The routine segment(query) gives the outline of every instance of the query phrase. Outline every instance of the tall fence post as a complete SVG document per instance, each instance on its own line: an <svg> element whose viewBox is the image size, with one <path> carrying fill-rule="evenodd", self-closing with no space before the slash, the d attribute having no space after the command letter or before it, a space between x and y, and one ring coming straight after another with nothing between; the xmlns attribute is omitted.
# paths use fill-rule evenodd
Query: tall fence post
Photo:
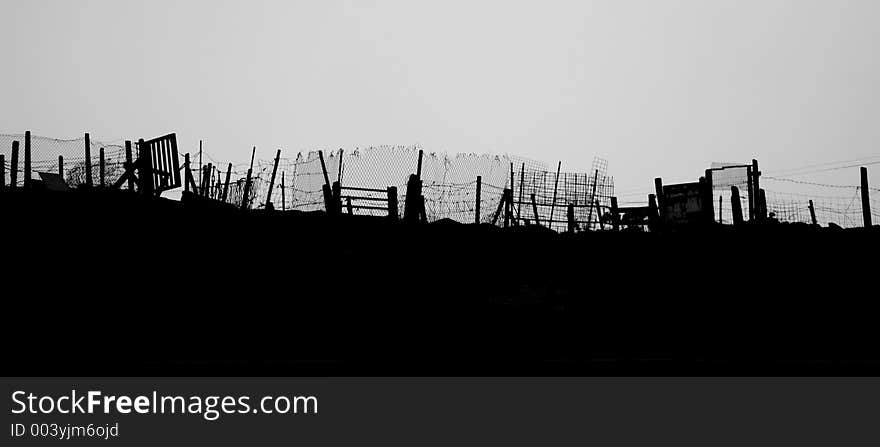
<svg viewBox="0 0 880 447"><path fill-rule="evenodd" d="M536 202L535 195L533 192L530 196L531 203L535 222L536 225L539 226L541 225Z"/></svg>
<svg viewBox="0 0 880 447"><path fill-rule="evenodd" d="M85 133L84 139L85 145L85 153L86 187L93 187L92 176L92 172L90 145L90 137L89 133Z"/></svg>
<svg viewBox="0 0 880 447"><path fill-rule="evenodd" d="M814 205L812 199L810 199L809 202L809 208L811 219L812 226L813 225L817 225L817 220Z"/></svg>
<svg viewBox="0 0 880 447"><path fill-rule="evenodd" d="M723 226L723 196L721 195L719 196L718 213L718 223Z"/></svg>
<svg viewBox="0 0 880 447"><path fill-rule="evenodd" d="M567 213L568 233L574 233L576 226L574 216L574 206L571 202L567 206Z"/></svg>
<svg viewBox="0 0 880 447"><path fill-rule="evenodd" d="M587 229L592 231L592 217L593 209L592 204L596 199L596 192L598 180L598 168L594 173L594 178L590 198L588 202L588 208Z"/></svg>
<svg viewBox="0 0 880 447"><path fill-rule="evenodd" d="M24 166L24 172L23 185L25 189L30 188L31 184L31 178L32 174L31 169L31 135L30 131L26 131L25 134Z"/></svg>
<svg viewBox="0 0 880 447"><path fill-rule="evenodd" d="M648 221L649 229L651 232L655 232L659 231L659 213L656 201L656 194L648 194L648 214L649 212Z"/></svg>
<svg viewBox="0 0 880 447"><path fill-rule="evenodd" d="M766 210L764 206L765 204L762 199L760 184L760 173L757 159L752 159L752 189L755 195L754 208L754 217L758 220L766 219Z"/></svg>
<svg viewBox="0 0 880 447"><path fill-rule="evenodd" d="M554 190L552 198L550 218L549 217L548 228L552 229L554 212L557 195L557 191L559 180L560 173L561 169L561 161L559 161L557 169L556 177L554 186ZM597 172L598 174L598 169Z"/></svg>
<svg viewBox="0 0 880 447"><path fill-rule="evenodd" d="M481 191L482 177L477 175L476 186L475 213L475 224L480 224L481 218Z"/></svg>
<svg viewBox="0 0 880 447"><path fill-rule="evenodd" d="M275 209L271 202L272 193L276 177L277 168L280 158L281 151L282 150L278 149L275 158L271 177L268 190L266 202L266 209Z"/></svg>
<svg viewBox="0 0 880 447"><path fill-rule="evenodd" d="M749 221L754 221L755 217L756 198L755 193L753 190L753 182L752 167L748 165L746 169L747 173L747 177L748 211L748 217Z"/></svg>
<svg viewBox="0 0 880 447"><path fill-rule="evenodd" d="M18 140L12 142L11 162L10 167L10 189L14 189L17 188L18 169L19 147L19 141Z"/></svg>
<svg viewBox="0 0 880 447"><path fill-rule="evenodd" d="M743 224L743 217L741 201L740 196L740 192L737 186L733 185L731 187L731 204L732 218L734 226L739 226Z"/></svg>
<svg viewBox="0 0 880 447"><path fill-rule="evenodd" d="M709 224L714 224L715 221L714 216L714 205L713 182L713 171L710 169L705 169L705 179L704 206L706 207L705 214L705 221Z"/></svg>
<svg viewBox="0 0 880 447"><path fill-rule="evenodd" d="M99 163L100 185L103 189L105 186L105 150L103 146L99 150Z"/></svg>
<svg viewBox="0 0 880 447"><path fill-rule="evenodd" d="M255 155L255 151L256 147L254 145L252 152L252 156L249 169L248 168L246 181L242 198L241 209L243 210L248 209L249 201L249 194L251 185L251 181L253 165ZM322 159L322 166L323 164L323 157Z"/></svg>
<svg viewBox="0 0 880 447"><path fill-rule="evenodd" d="M619 212L618 203L617 197L611 197L610 199L612 227L613 231L618 231L620 224Z"/></svg>
<svg viewBox="0 0 880 447"><path fill-rule="evenodd" d="M517 214L518 218L521 218L521 208L523 200L524 184L524 175L525 163L522 163L521 170L520 181L519 188L520 186L519 194L519 198L517 206Z"/></svg>
<svg viewBox="0 0 880 447"><path fill-rule="evenodd" d="M758 201L759 205L758 208L758 212L759 220L762 221L766 220L768 216L768 212L766 198L766 194L764 189L758 189Z"/></svg>
<svg viewBox="0 0 880 447"><path fill-rule="evenodd" d="M866 228L872 226L872 218L870 208L869 188L867 168L865 167L860 167L861 187L861 195L864 225Z"/></svg>
<svg viewBox="0 0 880 447"><path fill-rule="evenodd" d="M58 159L58 174L63 182L64 179L64 163L63 156L59 154Z"/></svg>
<svg viewBox="0 0 880 447"><path fill-rule="evenodd" d="M125 140L125 146L126 168L133 171L134 167L133 163L132 148L132 144L130 140ZM131 175L129 175L127 181L129 191L134 191L135 187L134 181L134 177ZM187 167L189 166L189 156L187 153L186 157Z"/></svg>
<svg viewBox="0 0 880 447"><path fill-rule="evenodd" d="M423 150L420 149L418 155L417 171L416 175L419 180L421 180L422 164L423 154Z"/></svg>
<svg viewBox="0 0 880 447"><path fill-rule="evenodd" d="M398 208L398 194L397 187L393 186L387 187L388 202L388 206L389 218L394 221L398 220L399 215Z"/></svg>
<svg viewBox="0 0 880 447"><path fill-rule="evenodd" d="M224 203L227 201L228 195L228 190L230 181L232 166L232 165L231 161L228 165L225 181L222 194L222 200Z"/></svg>
<svg viewBox="0 0 880 447"><path fill-rule="evenodd" d="M286 211L286 198L285 177L285 173L286 172L282 171L281 185L282 205L282 211Z"/></svg>
<svg viewBox="0 0 880 447"><path fill-rule="evenodd" d="M598 198L595 202L595 207L597 211L597 220L599 223L600 228L603 232L604 230L604 222L601 214L601 210L599 201Z"/></svg>
<svg viewBox="0 0 880 447"><path fill-rule="evenodd" d="M4 189L5 188L6 178L5 155L4 154L0 154L0 190Z"/></svg>
<svg viewBox="0 0 880 447"><path fill-rule="evenodd" d="M154 187L151 155L151 151L143 139L139 139L137 143L138 150L139 178L139 189L142 194L151 197L154 195Z"/></svg>

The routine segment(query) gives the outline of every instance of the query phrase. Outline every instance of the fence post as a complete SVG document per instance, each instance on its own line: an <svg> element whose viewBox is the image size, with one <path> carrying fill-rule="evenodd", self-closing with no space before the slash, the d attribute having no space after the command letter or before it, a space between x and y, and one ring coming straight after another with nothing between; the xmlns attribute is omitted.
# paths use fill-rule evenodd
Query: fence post
<svg viewBox="0 0 880 447"><path fill-rule="evenodd" d="M538 227L539 226L541 225L535 198L535 194L533 192L531 195L530 193L530 198L534 216L535 223Z"/></svg>
<svg viewBox="0 0 880 447"><path fill-rule="evenodd" d="M387 187L388 203L388 210L390 219L395 221L399 218L398 209L398 200L397 187L393 186Z"/></svg>
<svg viewBox="0 0 880 447"><path fill-rule="evenodd" d="M153 196L154 192L152 165L150 150L143 139L139 139L137 145L138 145L139 165L139 187L142 194L149 196Z"/></svg>
<svg viewBox="0 0 880 447"><path fill-rule="evenodd" d="M86 187L92 187L93 185L92 178L90 152L90 137L89 133L85 133L84 139L85 143L85 159L86 167L85 165L86 175Z"/></svg>
<svg viewBox="0 0 880 447"><path fill-rule="evenodd" d="M266 204L266 209L274 209L274 208L271 202L271 198L276 176L277 169L280 157L281 151L279 148L276 153L276 158L275 158L271 177L267 195Z"/></svg>
<svg viewBox="0 0 880 447"><path fill-rule="evenodd" d="M731 187L731 204L732 218L734 226L739 226L743 224L743 217L741 201L740 196L740 192L737 186L733 185Z"/></svg>
<svg viewBox="0 0 880 447"><path fill-rule="evenodd" d="M17 188L18 169L19 147L19 141L18 140L12 142L11 162L10 167L10 189L14 189Z"/></svg>
<svg viewBox="0 0 880 447"><path fill-rule="evenodd" d="M476 186L475 213L475 224L479 225L481 218L481 213L480 209L481 205L481 189L482 177L477 175Z"/></svg>
<svg viewBox="0 0 880 447"><path fill-rule="evenodd" d="M225 181L224 188L223 186L222 200L224 203L227 201L228 195L228 191L230 180L232 165L231 161L228 165Z"/></svg>
<svg viewBox="0 0 880 447"><path fill-rule="evenodd" d="M525 163L522 163L520 181L520 185L519 198L517 206L517 214L518 218L521 218L521 207L523 200L524 177L524 173Z"/></svg>
<svg viewBox="0 0 880 447"><path fill-rule="evenodd" d="M63 156L59 154L58 161L58 173L61 178L62 182L64 179L64 163Z"/></svg>
<svg viewBox="0 0 880 447"><path fill-rule="evenodd" d="M0 154L0 190L4 189L5 187L6 179L5 156L4 154Z"/></svg>
<svg viewBox="0 0 880 447"><path fill-rule="evenodd" d="M423 150L420 149L418 155L417 171L416 175L419 180L421 180L422 164L423 154Z"/></svg>
<svg viewBox="0 0 880 447"><path fill-rule="evenodd" d="M190 166L190 154L186 153L184 156L184 182L185 192L190 192L190 184L192 177ZM130 162L130 149L127 141L126 144L126 152L127 164L131 163Z"/></svg>
<svg viewBox="0 0 880 447"><path fill-rule="evenodd" d="M597 211L597 220L599 223L600 229L604 231L604 222L602 218L601 210L599 201L597 198L595 202L595 207Z"/></svg>
<svg viewBox="0 0 880 447"><path fill-rule="evenodd" d="M548 224L548 228L552 229L554 213L556 199L557 197L557 191L559 179L561 168L561 162L559 160L557 170L554 187L553 198L551 204L551 211L549 220ZM598 173L598 169L596 172Z"/></svg>
<svg viewBox="0 0 880 447"><path fill-rule="evenodd" d="M568 231L570 234L575 232L574 209L574 205L570 202L567 207L567 211Z"/></svg>
<svg viewBox="0 0 880 447"><path fill-rule="evenodd" d="M718 217L718 223L723 226L723 195L719 196Z"/></svg>
<svg viewBox="0 0 880 447"><path fill-rule="evenodd" d="M705 190L703 195L704 199L704 205L706 208L705 222L709 224L714 224L715 221L714 216L714 205L713 182L713 171L710 169L705 169L705 181L704 186Z"/></svg>
<svg viewBox="0 0 880 447"><path fill-rule="evenodd" d="M612 227L614 231L619 231L619 223L620 221L619 216L618 201L616 197L610 197L611 205L611 209Z"/></svg>
<svg viewBox="0 0 880 447"><path fill-rule="evenodd" d="M810 198L809 203L809 210L810 212L812 225L817 225L817 219L816 217L814 205L812 200Z"/></svg>
<svg viewBox="0 0 880 447"><path fill-rule="evenodd" d="M503 201L504 203L504 210L503 208L504 216L503 227L507 229L510 225L510 215L511 203L510 203L512 196L512 189L508 188L503 191L504 197Z"/></svg>
<svg viewBox="0 0 880 447"><path fill-rule="evenodd" d="M665 205L665 198L663 194L663 187L662 178L658 177L654 179L655 188L655 192L658 208L662 210Z"/></svg>
<svg viewBox="0 0 880 447"><path fill-rule="evenodd" d="M506 189L502 190L502 195L497 208L493 216L491 223L494 227L496 224L501 213L504 208L506 199L507 198Z"/></svg>
<svg viewBox="0 0 880 447"><path fill-rule="evenodd" d="M353 208L352 204L351 199L350 197L347 197L347 211L349 215L353 215Z"/></svg>
<svg viewBox="0 0 880 447"><path fill-rule="evenodd" d="M755 220L760 220L766 217L762 208L761 192L759 179L760 173L757 160L753 158L751 170L752 186L751 190L755 195L755 199L753 203L753 210Z"/></svg>
<svg viewBox="0 0 880 447"><path fill-rule="evenodd" d="M870 209L869 188L867 169L866 167L860 167L861 187L861 195L863 214L864 225L866 228L872 226L872 218Z"/></svg>
<svg viewBox="0 0 880 447"><path fill-rule="evenodd" d="M128 171L133 172L134 169L132 153L132 145L130 140L125 140L125 148L126 166ZM127 180L128 184L128 189L133 192L135 188L133 175L129 175ZM187 170L189 165L189 156L187 153L186 158ZM191 172L190 177L191 179Z"/></svg>
<svg viewBox="0 0 880 447"><path fill-rule="evenodd" d="M25 189L30 188L31 184L31 135L30 131L25 131L25 142L24 165L24 172L23 185Z"/></svg>
<svg viewBox="0 0 880 447"><path fill-rule="evenodd" d="M342 214L341 189L341 185L339 181L334 181L332 185L332 190L334 210L334 214Z"/></svg>
<svg viewBox="0 0 880 447"><path fill-rule="evenodd" d="M761 189L758 189L758 195L759 205L758 209L759 213L759 218L761 221L766 220L768 216L767 211L768 213L767 207L765 190Z"/></svg>
<svg viewBox="0 0 880 447"><path fill-rule="evenodd" d="M252 156L249 168L247 172L247 176L242 199L241 209L244 210L248 208L249 197L248 199L251 183L251 179L256 146L254 146L252 152ZM323 157L322 159L322 167L323 165ZM325 176L326 178L326 171Z"/></svg>
<svg viewBox="0 0 880 447"><path fill-rule="evenodd" d="M648 212L649 214L648 219L649 231L654 232L659 231L659 227L658 223L659 217L655 194L648 194Z"/></svg>
<svg viewBox="0 0 880 447"><path fill-rule="evenodd" d="M592 213L593 211L592 204L596 199L595 195L597 187L598 179L598 168L594 174L594 179L591 193L590 198L588 202L588 210L587 229L592 231Z"/></svg>
<svg viewBox="0 0 880 447"><path fill-rule="evenodd" d="M100 185L102 188L105 187L105 150L103 146L99 150L99 165L100 181Z"/></svg>

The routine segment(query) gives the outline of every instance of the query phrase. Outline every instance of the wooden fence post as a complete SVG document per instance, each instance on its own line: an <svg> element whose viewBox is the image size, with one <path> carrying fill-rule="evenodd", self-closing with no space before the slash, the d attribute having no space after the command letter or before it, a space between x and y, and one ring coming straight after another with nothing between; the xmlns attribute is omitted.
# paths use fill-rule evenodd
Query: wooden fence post
<svg viewBox="0 0 880 447"><path fill-rule="evenodd" d="M861 189L861 195L864 226L867 228L872 226L872 218L870 208L869 187L867 171L867 167L860 167Z"/></svg>
<svg viewBox="0 0 880 447"><path fill-rule="evenodd" d="M510 219L511 215L510 214L512 193L513 189L508 188L503 191L504 197L503 201L504 203L504 216L503 227L507 229L510 225Z"/></svg>
<svg viewBox="0 0 880 447"><path fill-rule="evenodd" d="M659 231L659 214L655 194L648 194L648 212L649 214L648 219L649 231L654 232Z"/></svg>
<svg viewBox="0 0 880 447"><path fill-rule="evenodd" d="M618 203L617 197L610 197L611 205L611 209L612 227L614 231L618 231L620 224L619 212Z"/></svg>
<svg viewBox="0 0 880 447"><path fill-rule="evenodd" d="M810 198L809 203L809 210L810 212L812 225L817 225L817 219L816 217L814 205L812 200Z"/></svg>
<svg viewBox="0 0 880 447"><path fill-rule="evenodd" d="M541 225L536 202L535 195L533 192L530 196L533 213L535 222L535 225L539 226Z"/></svg>
<svg viewBox="0 0 880 447"><path fill-rule="evenodd" d="M334 214L341 214L342 212L341 189L341 185L339 181L334 181L332 185L332 191L334 210Z"/></svg>
<svg viewBox="0 0 880 447"><path fill-rule="evenodd" d="M597 187L598 179L598 168L594 174L594 179L591 193L590 198L588 202L588 210L587 229L592 231L592 213L593 211L592 204L596 199L595 195Z"/></svg>
<svg viewBox="0 0 880 447"><path fill-rule="evenodd" d="M704 186L705 190L703 196L704 207L707 208L704 210L705 216L705 222L711 225L715 223L714 212L713 176L713 171L710 169L706 169L704 179L705 177Z"/></svg>
<svg viewBox="0 0 880 447"><path fill-rule="evenodd" d="M423 150L420 149L418 155L417 171L416 175L419 180L421 180L422 164L423 154Z"/></svg>
<svg viewBox="0 0 880 447"><path fill-rule="evenodd" d="M139 159L139 189L142 194L151 197L154 195L154 182L152 168L151 149L148 147L143 139L139 139L137 143Z"/></svg>
<svg viewBox="0 0 880 447"><path fill-rule="evenodd" d="M498 219L502 212L504 208L506 199L507 199L506 189L502 191L502 195L497 208L493 216L491 223L493 226L497 224Z"/></svg>
<svg viewBox="0 0 880 447"><path fill-rule="evenodd" d="M58 173L61 178L61 180L64 180L64 163L63 156L59 154L58 159Z"/></svg>
<svg viewBox="0 0 880 447"><path fill-rule="evenodd" d="M574 233L576 225L574 219L574 205L570 202L567 207L567 211L568 231L570 233Z"/></svg>
<svg viewBox="0 0 880 447"><path fill-rule="evenodd" d="M90 154L90 137L89 133L85 133L84 139L85 143L85 153L86 187L93 187L92 176L92 168Z"/></svg>
<svg viewBox="0 0 880 447"><path fill-rule="evenodd" d="M752 180L752 191L755 195L755 199L753 206L754 217L757 221L766 218L766 213L762 206L760 182L759 178L761 174L758 167L758 161L755 159L752 160L751 174Z"/></svg>
<svg viewBox="0 0 880 447"><path fill-rule="evenodd" d="M475 213L475 224L479 225L481 220L481 210L480 212L481 204L481 189L482 177L477 175L476 186Z"/></svg>
<svg viewBox="0 0 880 447"><path fill-rule="evenodd" d="M517 206L517 214L518 218L521 218L521 207L523 200L524 177L524 173L525 163L522 163L520 181L519 188L520 186L519 194L519 198Z"/></svg>
<svg viewBox="0 0 880 447"><path fill-rule="evenodd" d="M242 198L241 209L243 210L248 209L249 201L249 193L251 185L251 181L253 165L255 155L255 151L256 147L254 145L252 152L252 156L249 169L248 168L246 181ZM323 157L322 159L322 166L323 164ZM326 171L325 176L326 178Z"/></svg>
<svg viewBox="0 0 880 447"><path fill-rule="evenodd" d="M748 217L749 221L753 221L755 218L756 198L756 194L753 190L753 180L752 167L747 165L747 179L748 209Z"/></svg>
<svg viewBox="0 0 880 447"><path fill-rule="evenodd" d="M279 148L276 153L276 158L275 158L271 177L268 190L265 208L268 209L274 209L274 208L271 202L272 193L276 177L277 168L280 158L281 151Z"/></svg>
<svg viewBox="0 0 880 447"><path fill-rule="evenodd" d="M228 165L225 181L224 188L223 186L222 200L223 202L227 202L228 194L228 190L230 181L232 166L232 165L231 161Z"/></svg>
<svg viewBox="0 0 880 447"><path fill-rule="evenodd" d="M559 161L558 164L555 182L554 187L553 198L551 204L551 211L548 224L548 228L552 229L554 213L556 199L557 197L557 191L559 180L560 173L561 169L561 161ZM598 174L598 169L597 172Z"/></svg>
<svg viewBox="0 0 880 447"><path fill-rule="evenodd" d="M11 162L10 167L10 189L14 189L17 188L18 169L19 147L19 141L18 140L12 142Z"/></svg>
<svg viewBox="0 0 880 447"><path fill-rule="evenodd" d="M398 205L398 200L397 187L393 186L387 187L388 203L388 210L390 219L395 221L399 218Z"/></svg>
<svg viewBox="0 0 880 447"><path fill-rule="evenodd" d="M723 195L719 195L718 215L718 223L722 225L723 225Z"/></svg>
<svg viewBox="0 0 880 447"><path fill-rule="evenodd" d="M758 195L759 205L758 209L759 213L759 220L763 221L768 218L768 212L766 200L766 194L764 189L758 189Z"/></svg>
<svg viewBox="0 0 880 447"><path fill-rule="evenodd" d="M125 149L126 165L127 169L133 171L134 169L133 159L132 152L132 145L130 140L125 140ZM128 189L133 192L135 188L134 181L134 177L130 174L127 181L128 183ZM187 153L186 158L188 167L189 156ZM190 175L191 178L191 172Z"/></svg>
<svg viewBox="0 0 880 447"><path fill-rule="evenodd" d="M103 189L105 186L105 150L103 146L99 150L99 167L100 181L100 185Z"/></svg>
<svg viewBox="0 0 880 447"><path fill-rule="evenodd" d="M601 212L600 204L598 198L595 202L595 207L597 211L597 220L599 223L600 229L604 231L604 223Z"/></svg>
<svg viewBox="0 0 880 447"><path fill-rule="evenodd" d="M737 186L733 185L731 187L731 204L732 218L734 226L739 226L743 224L743 217L741 201L740 196L740 192Z"/></svg>
<svg viewBox="0 0 880 447"><path fill-rule="evenodd" d="M31 135L30 131L25 131L24 168L23 186L26 189L30 188L31 184L31 178L32 174L31 169Z"/></svg>

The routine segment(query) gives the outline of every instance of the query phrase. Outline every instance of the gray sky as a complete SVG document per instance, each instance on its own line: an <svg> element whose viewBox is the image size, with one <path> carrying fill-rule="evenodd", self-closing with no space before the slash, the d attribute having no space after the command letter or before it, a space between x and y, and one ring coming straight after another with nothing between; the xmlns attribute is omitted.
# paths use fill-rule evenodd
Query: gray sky
<svg viewBox="0 0 880 447"><path fill-rule="evenodd" d="M99 140L146 137L177 131L184 150L196 150L200 137L214 158L247 161L250 146L258 145L258 157L270 158L278 147L288 152L386 144L419 144L432 151L512 153L550 162L562 160L564 170L587 171L595 154L608 159L619 190L650 189L655 175L670 181L694 181L711 162L760 160L764 171L880 155L880 50L880 2L873 0L754 0L404 1L77 1L7 0L1 7L0 132L32 132L67 139L88 131ZM856 169L826 175L816 180L857 184Z"/></svg>

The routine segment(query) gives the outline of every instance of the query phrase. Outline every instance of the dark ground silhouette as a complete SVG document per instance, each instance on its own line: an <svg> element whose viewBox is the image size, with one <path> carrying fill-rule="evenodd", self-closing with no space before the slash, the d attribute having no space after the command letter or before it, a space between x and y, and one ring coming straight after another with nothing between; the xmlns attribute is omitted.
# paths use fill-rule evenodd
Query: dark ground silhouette
<svg viewBox="0 0 880 447"><path fill-rule="evenodd" d="M793 225L709 229L670 234L618 232L559 234L540 229L449 224L408 225L372 218L316 214L248 212L148 198L123 191L19 191L2 192L5 375L545 375L880 375L880 355L874 302L878 228L842 230Z"/></svg>

